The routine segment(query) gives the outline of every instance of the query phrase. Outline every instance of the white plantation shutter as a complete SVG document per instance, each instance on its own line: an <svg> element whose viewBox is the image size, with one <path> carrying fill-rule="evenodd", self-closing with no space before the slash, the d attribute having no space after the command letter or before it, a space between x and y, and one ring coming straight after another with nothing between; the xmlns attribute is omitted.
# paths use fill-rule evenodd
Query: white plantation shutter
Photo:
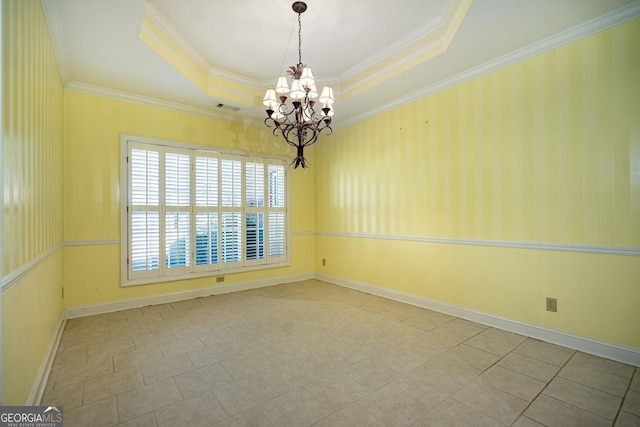
<svg viewBox="0 0 640 427"><path fill-rule="evenodd" d="M264 172L265 168L263 163L257 163L254 159L250 159L254 161L247 161L245 167L245 189L246 199L245 204L247 208L263 208L265 205L264 200L265 196L264 179Z"/></svg>
<svg viewBox="0 0 640 427"><path fill-rule="evenodd" d="M198 151L196 155L195 170L196 227L195 234L195 255L196 270L200 271L215 270L219 265L219 184L219 158L217 153Z"/></svg>
<svg viewBox="0 0 640 427"><path fill-rule="evenodd" d="M222 212L221 231L221 261L228 265L235 263L240 263L242 256L242 231L241 212Z"/></svg>
<svg viewBox="0 0 640 427"><path fill-rule="evenodd" d="M221 203L221 231L220 240L221 262L225 264L225 268L240 265L243 257L242 244L242 159L240 156L222 155L220 161Z"/></svg>
<svg viewBox="0 0 640 427"><path fill-rule="evenodd" d="M219 262L219 224L217 212L196 212L196 266L199 271L216 270Z"/></svg>
<svg viewBox="0 0 640 427"><path fill-rule="evenodd" d="M269 215L268 225L269 229L269 239L268 243L269 247L269 251L268 255L271 260L278 258L283 258L285 255L286 243L285 212L270 212Z"/></svg>
<svg viewBox="0 0 640 427"><path fill-rule="evenodd" d="M131 156L131 202L133 205L150 206L159 206L159 165L160 153L158 150L138 149L132 149Z"/></svg>
<svg viewBox="0 0 640 427"><path fill-rule="evenodd" d="M242 204L242 158L238 156L221 156L221 188L222 208L241 208Z"/></svg>
<svg viewBox="0 0 640 427"><path fill-rule="evenodd" d="M159 182L160 152L157 147L137 146L132 148L129 157L129 169L131 194L128 213L130 225L128 260L128 269L130 277L152 277L161 275L160 252L160 186Z"/></svg>
<svg viewBox="0 0 640 427"><path fill-rule="evenodd" d="M266 211L265 198L265 166L260 159L254 158L249 158L245 163L245 240L246 260L247 264L266 264L265 247L265 215Z"/></svg>
<svg viewBox="0 0 640 427"><path fill-rule="evenodd" d="M286 208L287 202L286 180L287 164L280 160L219 153L215 151L190 149L173 146L128 140L127 146L127 168L125 192L128 196L127 212L126 235L126 245L123 249L123 262L126 253L127 270L122 282L134 284L162 280L173 280L195 274L204 275L222 271L238 271L270 264L279 266L287 262L287 241L288 237Z"/></svg>
<svg viewBox="0 0 640 427"><path fill-rule="evenodd" d="M186 212L168 211L165 215L165 268L176 271L190 266L191 245L190 242L190 213Z"/></svg>
<svg viewBox="0 0 640 427"><path fill-rule="evenodd" d="M246 237L245 241L246 255L246 259L247 263L258 264L263 264L266 262L265 251L265 247L264 234L265 236L264 212L247 212L245 215L245 230Z"/></svg>
<svg viewBox="0 0 640 427"><path fill-rule="evenodd" d="M218 194L219 168L219 161L217 153L213 153L198 151L196 154L196 175L195 179L196 187L196 206L201 207L217 207L219 198Z"/></svg>
<svg viewBox="0 0 640 427"><path fill-rule="evenodd" d="M189 150L180 150L166 148L165 153L165 234L165 267L171 270L171 274L188 271L191 264L191 154Z"/></svg>
<svg viewBox="0 0 640 427"><path fill-rule="evenodd" d="M269 194L268 196L270 208L285 208L286 198L286 193L285 182L286 178L285 174L286 166L285 162L277 162L272 160L268 162L268 178Z"/></svg>
<svg viewBox="0 0 640 427"><path fill-rule="evenodd" d="M286 164L280 161L270 160L267 165L268 199L268 256L269 262L279 262L286 259L286 238L287 234L286 225Z"/></svg>

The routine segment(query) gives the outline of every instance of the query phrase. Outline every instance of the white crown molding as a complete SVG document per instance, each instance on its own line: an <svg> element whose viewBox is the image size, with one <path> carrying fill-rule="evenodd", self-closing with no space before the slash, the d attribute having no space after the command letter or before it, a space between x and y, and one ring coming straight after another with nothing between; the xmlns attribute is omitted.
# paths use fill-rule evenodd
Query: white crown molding
<svg viewBox="0 0 640 427"><path fill-rule="evenodd" d="M41 0L41 5L45 18L52 43L61 79L64 87L71 81L69 61L69 57L66 46L61 16L57 1L53 1Z"/></svg>
<svg viewBox="0 0 640 427"><path fill-rule="evenodd" d="M407 95L348 119L341 120L335 123L334 129L340 129L401 106L442 91L529 58L623 23L640 16L640 0L629 5L562 32L539 41L480 65L463 71L457 74L417 90ZM67 89L162 108L226 120L233 120L236 116L209 109L177 103L74 81L70 81L67 85ZM245 77L235 75L240 82L256 88L268 87L268 83L252 81L247 82ZM234 77L221 71L220 78L230 80ZM260 125L256 119L250 119L244 125ZM330 84L339 88L340 80L333 80L325 84ZM50 4L46 0L42 0L44 4Z"/></svg>
<svg viewBox="0 0 640 427"><path fill-rule="evenodd" d="M27 400L26 405L29 406L40 405L47 383L48 379L63 332L66 322L65 312L63 312L54 332L35 379L30 393ZM56 402L45 402L45 404L49 403L56 404Z"/></svg>
<svg viewBox="0 0 640 427"><path fill-rule="evenodd" d="M150 0L146 0L145 5L144 15L148 18L159 28L194 62L205 70L209 70L212 66L210 62L178 31L175 27L156 7Z"/></svg>
<svg viewBox="0 0 640 427"><path fill-rule="evenodd" d="M193 61L207 73L211 77L233 82L255 89L260 89L264 87L256 80L242 75L217 68L213 66L187 38L183 36L180 32L155 6L150 0L147 0L145 4L145 16L151 20L168 38L172 40L175 44L187 57Z"/></svg>
<svg viewBox="0 0 640 427"><path fill-rule="evenodd" d="M262 90L269 85L264 85L262 81L260 81L235 73L223 70L212 66L207 70L209 74L210 78L215 78L233 82L242 85L246 86L255 90L263 91Z"/></svg>
<svg viewBox="0 0 640 427"><path fill-rule="evenodd" d="M440 15L428 21L423 25L410 32L392 44L371 57L351 68L338 77L338 84L342 84L345 82L397 53L401 49L419 41L427 37L431 34L441 29L448 22L456 22L460 14L467 10L467 4L474 0L460 0L459 7L455 8L456 0L448 0L443 6ZM453 30L451 25L445 29L445 34L427 45L415 51L408 55L403 56L401 60L395 62L359 82L358 85L370 80L414 59L416 57L422 55L431 50L445 43L448 38L452 36L451 31Z"/></svg>
<svg viewBox="0 0 640 427"><path fill-rule="evenodd" d="M162 304L203 297L253 289L276 285L313 279L316 275L313 273L302 274L289 276L283 276L272 278L203 288L171 293L159 294L146 297L134 298L103 303L67 308L66 312L67 319L107 313L124 310L143 307L149 305Z"/></svg>
<svg viewBox="0 0 640 427"><path fill-rule="evenodd" d="M421 48L411 52L411 53L404 56L399 60L380 69L363 78L359 79L352 84L346 86L342 82L340 87L342 92L348 92L364 85L371 81L375 80L388 74L393 72L393 70L403 65L412 61L417 57L437 48L446 43L447 38L446 34Z"/></svg>
<svg viewBox="0 0 640 427"><path fill-rule="evenodd" d="M434 94L471 80L557 48L636 18L640 15L640 0L626 6L541 40L533 43L475 67L470 68L452 76L434 83L384 105L361 114L340 123L341 128L354 124L385 112Z"/></svg>
<svg viewBox="0 0 640 427"><path fill-rule="evenodd" d="M401 49L422 39L441 28L447 20L439 15L426 22L424 25L423 25L406 34L401 38L360 63L347 70L339 76L338 80L343 82L352 78L390 57L395 54ZM407 61L403 57L403 62Z"/></svg>
<svg viewBox="0 0 640 427"><path fill-rule="evenodd" d="M389 240L444 244L450 244L494 247L537 250L571 252L611 255L634 256L640 256L640 247L599 246L595 245L562 244L560 243L544 243L474 239L446 238L423 236L411 236L357 233L327 232L316 232L316 235L324 236L337 237L363 238Z"/></svg>
<svg viewBox="0 0 640 427"><path fill-rule="evenodd" d="M200 87L207 95L219 89L219 85L212 80L217 79L236 83L254 90L262 90L257 81L231 72L227 72L213 67L210 63L170 22L151 2L147 0L145 7L145 16L151 20L160 30L167 37L171 40L178 50L159 36L156 30L142 23L140 33L152 40L157 46L161 46L164 53L171 56L173 61L186 69L192 70L191 79L197 79L196 85ZM251 105L254 97L246 94L245 104ZM194 69L193 63L199 70Z"/></svg>
<svg viewBox="0 0 640 427"><path fill-rule="evenodd" d="M538 339L605 358L640 367L640 349L633 348L580 336L562 331L547 328L477 311L431 299L364 283L316 273L316 279L408 304L447 314L453 316L479 323L525 336Z"/></svg>
<svg viewBox="0 0 640 427"><path fill-rule="evenodd" d="M236 120L238 116L200 107L193 106L131 93L76 81L71 81L66 88L68 90L100 96L112 98L123 101L136 103L154 107L168 109L173 111L201 115L213 118L231 121ZM253 125L254 120L245 120L245 125Z"/></svg>
<svg viewBox="0 0 640 427"><path fill-rule="evenodd" d="M0 284L0 295L6 292L21 281L24 277L26 275L43 261L63 247L61 243L52 247L18 268L15 270L2 277Z"/></svg>
<svg viewBox="0 0 640 427"><path fill-rule="evenodd" d="M255 90L261 90L266 87L270 86L271 82L255 79L213 66L206 58L157 8L150 0L146 0L144 14L191 60L208 73L209 77L232 82L246 86ZM444 23L451 20L450 14L458 15L463 8L454 8L455 0L448 0L443 7L440 15L428 21L423 25L413 30L378 53L353 67L342 74L325 80L327 85L340 86L346 81L396 53L399 49L419 41L443 27ZM407 62L429 50L443 43L446 38L442 37L419 50L404 57L400 61L390 65L367 79L368 80L386 72L390 69ZM472 0L461 0L463 5ZM157 42L164 44L161 40L155 38ZM448 16L442 16L445 12Z"/></svg>
<svg viewBox="0 0 640 427"><path fill-rule="evenodd" d="M165 39L159 36L158 32L143 22L139 34L139 38L159 55L162 55L156 48L151 46L147 41L148 38L153 41L154 45L162 47L162 54L165 54L171 57L174 62L174 64L164 58L162 59L175 68L180 68L175 64L180 64L182 67L191 71L191 75L190 79L200 88L207 87L209 84L208 76L206 76L206 70L199 65L189 57L185 55L181 55L181 50L175 49L173 45L167 43Z"/></svg>

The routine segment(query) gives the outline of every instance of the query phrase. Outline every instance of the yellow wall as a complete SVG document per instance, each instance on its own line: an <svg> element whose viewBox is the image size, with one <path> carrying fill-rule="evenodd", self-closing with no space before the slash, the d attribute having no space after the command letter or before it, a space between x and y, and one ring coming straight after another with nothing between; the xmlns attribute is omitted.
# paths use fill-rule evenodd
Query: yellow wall
<svg viewBox="0 0 640 427"><path fill-rule="evenodd" d="M245 126L240 123L222 120L67 90L65 94L64 200L65 280L65 307L74 307L213 286L217 283L212 277L127 287L120 287L120 134L127 134L264 153L272 153L293 156L290 147L265 129ZM290 267L225 275L225 285L263 279L313 273L314 248L314 215L313 174L303 170L290 170L291 196L292 262Z"/></svg>
<svg viewBox="0 0 640 427"><path fill-rule="evenodd" d="M444 238L633 247L640 244L640 20L635 20L335 132L308 152L313 170L291 170L292 266L226 276L226 284L316 272L405 292L521 321L639 348L640 263L637 257L412 241L405 238ZM210 278L120 288L120 133L292 156L290 148L261 128L63 89L39 0L4 0L3 7L3 224L2 283L14 285L2 294L3 346L3 404L25 404L63 309L212 286ZM556 315L544 311L544 296L558 297L559 311ZM16 280L7 280L22 270L26 273ZM61 250L63 220L65 248ZM64 282L66 299L60 298Z"/></svg>
<svg viewBox="0 0 640 427"><path fill-rule="evenodd" d="M2 258L3 285L2 304L3 350L2 369L3 404L25 404L63 311L62 292L62 141L63 89L44 17L38 0L9 0L2 2L3 60L3 141L2 159L3 187ZM25 273L13 281L20 272Z"/></svg>
<svg viewBox="0 0 640 427"><path fill-rule="evenodd" d="M316 272L388 288L518 320L602 340L640 348L640 310L640 257L435 243L428 243L425 238L442 238L625 247L640 247L640 19L635 20L339 130L316 147ZM558 297L558 314L545 312L545 296ZM321 267L320 259L327 258L327 266ZM371 237L392 237L386 241Z"/></svg>
<svg viewBox="0 0 640 427"><path fill-rule="evenodd" d="M35 382L39 370L54 336L63 312L61 293L63 270L63 251L58 249L37 265L16 285L2 295L3 315L3 405L24 405L27 401Z"/></svg>

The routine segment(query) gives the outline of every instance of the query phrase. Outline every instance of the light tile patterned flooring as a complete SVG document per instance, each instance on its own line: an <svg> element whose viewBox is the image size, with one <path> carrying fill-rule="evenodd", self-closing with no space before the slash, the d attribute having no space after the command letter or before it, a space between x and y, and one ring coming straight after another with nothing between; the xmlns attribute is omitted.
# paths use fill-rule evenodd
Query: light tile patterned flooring
<svg viewBox="0 0 640 427"><path fill-rule="evenodd" d="M314 280L69 320L66 325L41 404L64 405L65 426L312 426L640 426L640 371L630 366L456 318Z"/></svg>

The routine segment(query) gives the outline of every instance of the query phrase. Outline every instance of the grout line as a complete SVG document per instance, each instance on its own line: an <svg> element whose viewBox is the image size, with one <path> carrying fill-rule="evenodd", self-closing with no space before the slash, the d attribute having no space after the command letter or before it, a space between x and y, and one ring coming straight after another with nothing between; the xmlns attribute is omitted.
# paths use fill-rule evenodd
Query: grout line
<svg viewBox="0 0 640 427"><path fill-rule="evenodd" d="M513 353L514 355L540 363L548 365L552 367L557 368L557 366L528 356L523 354L518 353L514 353L516 349L526 342L528 339L516 346L513 350L503 357L496 362L497 364L505 357ZM505 366L499 365L501 367L512 372L520 374L529 378L543 382L547 384L553 380L561 368L558 369L558 370L550 380L545 380L529 375L529 374L517 371Z"/></svg>
<svg viewBox="0 0 640 427"><path fill-rule="evenodd" d="M545 384L537 394L530 400L526 406L517 416L514 422L521 418L525 417L525 413L555 379L559 377L572 382L601 392L608 393L595 387L565 378L559 375L564 368L571 362L577 353L576 351L564 346L558 346L571 351L570 355L564 363L559 368L557 365L551 364L524 354L515 353L517 349L524 345L530 340L533 341L539 341L535 339L523 336L524 340L517 344L513 344L505 340L484 335L484 338L509 345L513 345L513 348L505 354L501 356L489 352L480 348L472 347L475 350L494 356L498 356L497 360L485 369L476 368L481 373L466 384L468 384L477 380L481 375L500 363L505 358L512 354L515 354L522 357L557 368L557 370L553 376L547 381L542 380L506 367L500 366L505 369L545 383ZM356 310L369 316L382 319L390 324L404 325L405 326L414 328L425 333L430 332L414 326L409 325L403 322L414 316L408 314L408 317L401 319L386 318L379 313L387 313L384 310L374 313L362 307L371 308L371 306L367 306L368 302L364 302L358 306L352 305L346 305L351 309ZM448 333L462 336L465 340L448 349L438 355L442 355L449 351L462 345L468 345L467 342L475 337L482 334L491 328L482 329L473 335L468 337L446 329L443 327L457 319L467 320L453 315L450 320L438 325L431 329L431 331L439 329ZM613 421L614 424L616 422L622 410L622 406L631 388L634 378L640 374L640 370L634 366L626 389ZM157 424L156 410L161 409L167 406L173 405L186 399L177 386L176 377L178 375L174 375L169 378L171 378L182 399L147 413L148 414L152 414L154 420ZM552 396L544 395L550 398L569 406L573 407L581 411L591 414L594 413L564 401L560 398L556 398ZM439 403L439 404L422 414L419 419L428 413L437 408L449 399L456 400L452 398L457 391L456 391ZM81 394L80 407L85 406L84 403L85 385L88 380L83 380ZM226 410L218 400L212 388L208 391L220 405L227 416L226 420L230 417ZM111 367L112 371L111 374L115 373L115 358L116 354L111 354ZM135 351L151 346L135 347L134 336L128 338L134 343L134 349L126 352ZM118 421L120 421L119 417L117 397L125 392L121 393L117 393L113 396L116 400L116 409ZM189 361L192 367L192 371L196 370L194 363L190 358L187 353L183 353ZM177 340L180 340L176 334L175 329L168 331L172 337ZM256 295L260 296L260 293L251 293L252 291L248 290L246 291L242 291L243 294L248 295ZM196 309L200 310L204 309L208 311L209 307L201 303ZM227 370L221 362L216 362L232 378L234 378ZM517 397L522 400L526 400L493 386L492 387L509 394L509 395ZM160 345L163 341L151 344L156 348L160 349ZM379 349L375 351L375 355L386 351L387 347L384 349ZM178 319L171 317L169 319L165 319L164 322L178 321ZM159 315L159 317L164 319L163 312L156 312L152 315ZM203 344L205 344L200 337L200 332L194 336ZM259 316L256 318L250 322L260 322L262 317L263 316ZM142 376L141 365L134 367L139 371L141 376ZM427 308L421 307L420 310L426 310L431 312L434 311ZM233 330L233 326L239 326L240 324L223 328ZM140 388L148 386L149 385L144 383L144 377L142 377L143 380L143 384ZM284 392L273 398L275 399L288 392ZM349 367L359 362L349 362ZM159 351L162 356L162 360L166 360L161 350ZM319 303L324 304L324 301L314 301L315 304ZM339 411L339 409L326 417L326 418L331 416ZM607 418L598 414L593 414L595 415L601 418ZM154 334L146 323L148 329L151 334ZM376 392L374 391L369 391L368 396ZM424 363L427 364L433 359L429 359ZM146 336L150 334L143 334L135 336ZM141 414L133 418L136 418L147 414ZM455 401L465 406L467 406L457 400ZM126 317L127 323L129 326L129 319ZM375 296L378 298L385 299L387 298ZM466 365L471 366L467 363L461 361L461 363L465 363ZM590 368L588 366L580 365L586 368ZM144 318L144 312L143 312L141 318ZM162 333L161 331L157 331L154 333ZM256 350L261 353L262 353L262 350ZM410 339L402 341L412 341ZM393 344L389 346L389 348L393 347ZM292 313L284 313L288 315ZM203 348L207 348L206 344ZM87 348L84 352L88 352ZM389 383L389 384L393 383L395 380ZM170 311L166 313L169 315ZM409 304L401 303L405 305ZM190 307L188 310L192 310ZM135 318L137 321L138 317ZM111 332L112 329L108 330ZM177 355L171 356L176 357Z"/></svg>
<svg viewBox="0 0 640 427"><path fill-rule="evenodd" d="M619 407L614 418L613 424L611 425L615 425L620 415L620 412L622 412L622 408L630 390L631 392L631 385L633 382L635 376L638 375L638 368L634 367L634 370L628 382L626 390L622 399L621 399Z"/></svg>
<svg viewBox="0 0 640 427"><path fill-rule="evenodd" d="M557 371L550 380L546 382L545 386L541 389L522 412L519 417L524 416L525 413L538 398L543 394L546 389L555 379L562 370L569 362L573 357L576 352L575 349L572 354L565 362ZM569 405L573 406L580 410L584 410L569 403L555 398L556 397L545 395L547 396ZM534 421L539 422L535 418Z"/></svg>

